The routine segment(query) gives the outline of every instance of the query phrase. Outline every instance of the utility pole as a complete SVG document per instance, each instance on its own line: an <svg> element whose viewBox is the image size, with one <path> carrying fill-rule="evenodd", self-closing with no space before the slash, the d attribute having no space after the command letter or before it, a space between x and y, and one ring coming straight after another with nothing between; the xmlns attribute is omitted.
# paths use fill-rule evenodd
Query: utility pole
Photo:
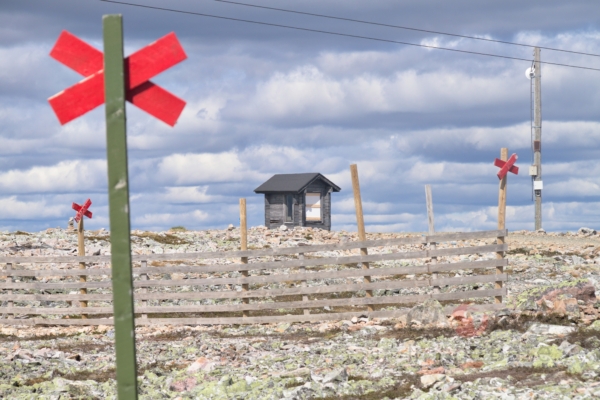
<svg viewBox="0 0 600 400"><path fill-rule="evenodd" d="M534 104L534 142L533 142L535 174L533 180L535 203L535 231L542 229L542 192L543 186L542 177L541 154L541 130L542 126L541 107L541 73L540 52L540 48L534 47Z"/></svg>

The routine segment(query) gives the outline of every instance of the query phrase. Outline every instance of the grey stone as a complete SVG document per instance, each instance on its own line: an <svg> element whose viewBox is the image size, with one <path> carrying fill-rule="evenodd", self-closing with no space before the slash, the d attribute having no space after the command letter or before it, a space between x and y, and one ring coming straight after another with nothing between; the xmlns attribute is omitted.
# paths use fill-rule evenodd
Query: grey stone
<svg viewBox="0 0 600 400"><path fill-rule="evenodd" d="M583 258L575 255L574 254L571 258L573 265L582 265L584 260Z"/></svg>
<svg viewBox="0 0 600 400"><path fill-rule="evenodd" d="M340 368L342 369L335 370L329 373L323 377L322 384L326 384L330 382L345 382L348 380L348 376L347 372L345 368Z"/></svg>
<svg viewBox="0 0 600 400"><path fill-rule="evenodd" d="M585 227L581 227L578 231L577 233L581 235L594 235L597 233L596 230L589 228Z"/></svg>
<svg viewBox="0 0 600 400"><path fill-rule="evenodd" d="M425 375L420 378L421 382L423 388L428 388L441 381L445 379L446 375L444 374L432 374L428 375Z"/></svg>
<svg viewBox="0 0 600 400"><path fill-rule="evenodd" d="M429 299L423 303L412 308L407 315L407 324L410 325L414 323L418 325L425 325L448 326L448 322L445 315L443 307L438 301Z"/></svg>
<svg viewBox="0 0 600 400"><path fill-rule="evenodd" d="M574 332L576 329L576 327L556 325L536 323L534 323L527 330L526 334L549 335L565 335Z"/></svg>

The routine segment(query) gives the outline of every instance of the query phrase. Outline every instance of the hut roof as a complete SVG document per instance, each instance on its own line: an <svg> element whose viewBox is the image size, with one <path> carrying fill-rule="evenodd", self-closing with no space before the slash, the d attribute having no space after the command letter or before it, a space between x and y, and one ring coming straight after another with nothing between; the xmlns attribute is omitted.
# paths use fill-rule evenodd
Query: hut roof
<svg viewBox="0 0 600 400"><path fill-rule="evenodd" d="M265 193L286 192L299 193L305 190L308 185L319 179L323 181L328 185L331 186L334 192L338 192L342 189L333 183L320 173L298 173L294 174L276 174L253 191L256 193Z"/></svg>

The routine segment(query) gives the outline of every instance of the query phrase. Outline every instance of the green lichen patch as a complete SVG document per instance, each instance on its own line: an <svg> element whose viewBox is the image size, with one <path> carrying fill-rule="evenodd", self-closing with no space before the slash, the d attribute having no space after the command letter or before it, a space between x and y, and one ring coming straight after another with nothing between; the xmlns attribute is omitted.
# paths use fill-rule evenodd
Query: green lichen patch
<svg viewBox="0 0 600 400"><path fill-rule="evenodd" d="M192 244L189 240L179 237L174 234L161 232L162 233L147 232L138 233L132 236L132 240L139 238L143 239L145 238L150 239L160 244L175 245Z"/></svg>
<svg viewBox="0 0 600 400"><path fill-rule="evenodd" d="M591 329L579 328L565 337L565 339L570 343L577 344L586 349L591 350L600 349L600 340L598 331Z"/></svg>
<svg viewBox="0 0 600 400"><path fill-rule="evenodd" d="M391 338L399 340L411 340L432 339L440 337L446 338L458 336L456 330L449 328L438 328L436 327L420 328L405 327L407 328L385 331L376 335L377 338Z"/></svg>

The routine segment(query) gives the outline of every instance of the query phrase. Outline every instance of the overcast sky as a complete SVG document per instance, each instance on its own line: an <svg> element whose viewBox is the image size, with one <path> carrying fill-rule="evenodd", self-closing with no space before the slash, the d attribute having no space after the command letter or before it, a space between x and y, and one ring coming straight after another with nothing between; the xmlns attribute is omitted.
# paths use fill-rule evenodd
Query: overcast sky
<svg viewBox="0 0 600 400"><path fill-rule="evenodd" d="M503 146L519 156L520 174L509 176L507 229L534 229L534 210L528 166L532 162L530 128L530 82L524 74L531 62L474 55L121 5L92 0L1 0L0 13L0 230L38 231L50 227L65 227L72 214L71 203L92 199L93 220L86 220L86 229L108 228L104 107L100 107L61 127L46 99L81 80L81 76L48 56L61 31L66 29L102 51L102 14L123 14L126 55L167 34L175 31L189 58L152 80L188 102L177 124L172 128L128 103L127 109L132 221L133 229L164 230L181 224L189 229L223 228L239 222L238 198L247 198L250 227L264 223L263 196L252 191L276 173L320 172L343 189L332 195L332 229L356 230L349 165L358 164L367 232L427 230L424 184L432 185L436 231L496 229L497 221L498 180L493 162ZM423 0L391 1L246 0L253 4L590 53L600 54L600 15L596 1L455 1ZM542 72L543 227L548 231L576 230L583 226L600 229L600 72L544 64ZM529 59L534 53L530 48L254 8L207 0L137 0L137 3L192 12ZM542 61L600 68L600 57L542 50Z"/></svg>

